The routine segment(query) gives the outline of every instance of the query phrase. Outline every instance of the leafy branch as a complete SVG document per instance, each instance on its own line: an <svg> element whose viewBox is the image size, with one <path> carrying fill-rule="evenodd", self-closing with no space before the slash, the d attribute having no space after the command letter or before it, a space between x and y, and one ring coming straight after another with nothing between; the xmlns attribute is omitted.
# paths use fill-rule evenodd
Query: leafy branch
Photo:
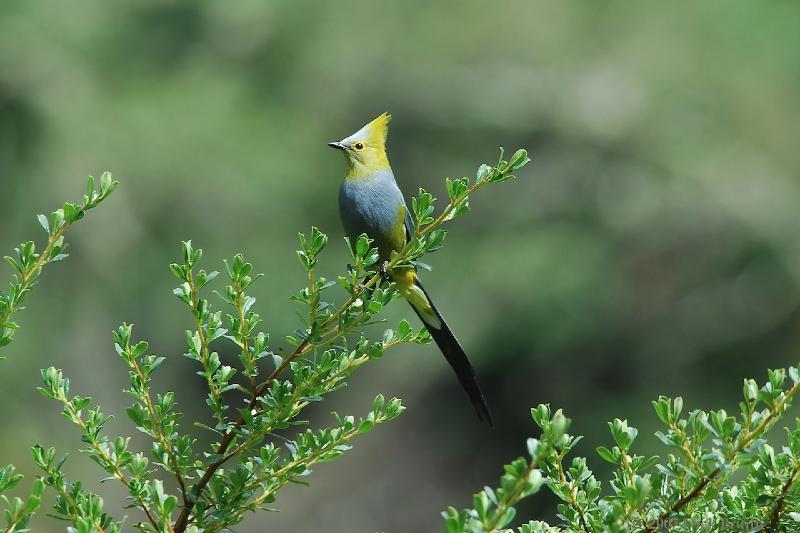
<svg viewBox="0 0 800 533"><path fill-rule="evenodd" d="M154 399L150 389L150 376L166 358L153 355L145 355L149 346L146 341L132 342L132 325L123 324L114 332L115 348L117 353L127 364L131 370L129 374L131 386L126 392L138 400L128 410L129 417L136 423L138 428L153 439L153 455L158 465L175 476L184 501L187 502L186 477L191 467L186 458L192 456L191 448L192 440L187 436L179 436L178 431L178 420L180 416L174 409L175 405L174 393L169 392Z"/></svg>
<svg viewBox="0 0 800 533"><path fill-rule="evenodd" d="M379 266L377 249L366 235L347 243L353 262L335 281L319 276L316 269L329 238L317 228L299 236L298 258L305 272L307 285L290 298L303 307L300 327L284 338L290 349L272 348L250 290L260 277L240 253L224 263L229 282L217 293L228 311L216 310L204 293L219 273L198 268L203 254L188 241L182 244L182 262L169 265L180 284L173 292L191 311L193 326L186 334L187 357L197 362L207 393L210 421L194 422L217 437L210 449L198 452L196 441L181 431L175 393L153 391L152 376L167 359L149 353L149 343L133 339L133 326L124 324L113 333L116 352L128 368L130 387L124 391L135 400L126 413L139 431L151 439L149 454L131 449L129 437L109 437L103 432L109 419L89 398L70 395L69 380L54 366L42 371L42 394L61 403L63 415L80 428L85 453L113 480L126 487L131 508L140 510L143 518L133 526L145 532L222 531L241 523L247 513L270 508L286 485L303 482L316 464L334 460L350 449L352 440L399 416L405 410L400 400L377 396L370 411L362 418L334 415L334 424L325 428L309 428L301 416L306 408L345 386L352 373L400 344L428 344L432 339L425 329L415 330L404 320L374 341L363 334L363 327L381 321L380 312L400 295L386 276L386 270L418 267L418 258L441 247L446 235L443 224L468 212L471 195L486 184L506 181L530 159L519 150L509 160L479 167L476 179L446 180L449 203L434 216L435 199L423 189L410 203L411 239L384 264ZM472 508L457 511L453 506L443 513L447 533L511 531L517 504L545 486L559 498L556 527L536 520L518 526L519 533L553 533L561 531L656 531L665 527L675 532L758 529L769 532L797 529L800 521L800 419L788 433L787 444L778 450L766 442L767 433L785 416L800 388L800 370L793 367L768 371L768 380L760 387L752 378L744 381L738 417L721 410L683 412L683 399L660 397L652 404L665 429L655 435L669 450L664 458L639 456L633 451L639 430L620 418L608 423L613 445L597 447L598 456L615 467L604 491L585 457L568 458L582 438L567 433L570 422L561 411L542 404L530 412L542 435L528 440L528 454L507 464L498 489L486 487L473 497ZM22 480L12 465L0 469L0 498L5 506L3 533L26 531L47 488L55 493L54 517L68 521L76 532L120 532L124 523L105 511L102 497L85 489L79 480L68 484L54 448L33 447L33 460L42 471L26 498L5 496ZM21 244L15 258L6 258L16 271L8 294L0 294L0 347L8 344L17 325L9 320L19 310L45 265L65 258L64 231L110 194L117 184L105 173L96 192L92 178L82 205L67 204L50 217L38 217L49 237L43 252L36 253L32 242ZM239 362L225 365L215 349L223 340L235 344ZM335 286L346 291L339 304L331 296ZM168 473L175 495L158 475Z"/></svg>
<svg viewBox="0 0 800 533"><path fill-rule="evenodd" d="M4 495L0 496L6 506L5 515L6 526L2 530L3 533L12 533L16 531L24 531L29 522L41 504L41 499L45 490L45 486L42 480L38 479L33 483L32 493L27 497L25 501L18 497L11 499ZM23 476L16 473L14 465L9 465L4 468L0 468L0 494L13 488L20 482Z"/></svg>
<svg viewBox="0 0 800 533"><path fill-rule="evenodd" d="M240 253L224 263L229 282L215 294L229 307L226 313L214 308L205 292L219 273L199 268L203 253L188 241L182 243L182 261L169 266L180 285L172 291L191 312L193 326L186 334L186 356L199 364L198 374L206 385L211 421L195 421L195 425L213 433L217 441L206 451L195 450L196 441L181 431L175 393L153 391L152 377L167 359L149 353L149 343L133 339L133 326L124 323L113 334L116 353L128 368L130 387L124 391L135 400L126 413L137 429L151 440L150 455L131 449L130 438L106 436L105 427L109 419L90 398L70 395L69 380L54 366L42 371L42 394L61 403L63 415L80 428L87 455L113 479L127 488L131 508L140 509L144 518L134 526L145 532L221 531L240 523L248 512L268 507L288 483L301 483L315 464L333 460L351 448L351 440L400 415L405 410L400 400L376 396L372 409L362 418L335 415L331 428L294 430L309 423L300 418L305 408L344 387L354 371L400 344L425 344L432 341L426 329L414 330L405 319L374 341L362 334L362 327L381 321L380 312L400 295L394 284L386 278L387 269L415 267L418 258L441 247L446 235L442 225L468 212L471 194L488 184L507 181L530 160L522 149L505 161L502 152L496 165L481 165L475 179L446 180L449 203L434 217L434 197L422 189L411 202L411 239L383 265L378 265L378 251L366 234L347 244L353 260L344 274L331 281L319 276L316 269L329 238L317 228L299 236L298 258L305 272L308 285L290 298L304 307L301 326L285 338L290 349L271 348L269 333L259 330L263 323L249 290L260 277ZM79 532L119 531L123 525L103 510L103 498L84 489L80 482L68 483L61 471L64 459L56 460L54 448L33 448L34 460L44 473L36 482L29 499L5 499L7 532L23 529L39 506L45 486L56 492L55 516L67 521ZM33 244L20 246L16 284L2 311L7 319L20 305L44 264L64 258L63 231L111 193L116 183L105 173L98 193L90 178L89 193L81 206L66 205L49 219L39 218L51 240L42 255L34 253ZM528 479L496 494L513 502L537 489L541 482L537 460L533 465L520 465ZM237 346L238 364L224 364L217 351L217 343L226 341ZM0 493L18 484L19 477L10 466L0 472ZM555 444L563 416L559 413L538 457ZM514 511L509 502L499 514L487 518L497 527ZM160 471L174 478L174 495L159 477ZM336 286L346 293L339 304L331 296Z"/></svg>
<svg viewBox="0 0 800 533"><path fill-rule="evenodd" d="M778 454L765 440L766 434L787 412L800 387L800 372L796 367L768 371L768 380L761 388L751 379L744 380L744 401L740 404L741 418L729 415L724 410L708 411L695 410L682 418L683 399L661 397L652 403L657 415L668 431L655 433L659 440L680 455L668 454L665 461L656 456L648 458L630 453L638 431L624 420L616 419L608 425L616 445L597 447L597 453L601 459L616 466L610 481L611 493L604 496L584 457L575 457L568 469L563 462L580 438L564 435L540 455L530 452L531 461L519 459L507 467L497 494L486 488L474 497L473 508L457 513L451 508L444 514L447 533L485 533L506 527L514 518L513 505L536 491L521 492L514 489L534 469L538 469L547 487L565 503L558 506L558 518L567 531L635 531L650 532L666 528L675 532L758 529L766 531L795 530L800 522L800 419L795 419L796 429L788 432L788 445ZM535 422L543 429L542 442L550 442L545 437L555 417L549 418L549 406L540 406L533 410ZM548 533L562 530L543 522L532 521L517 528L520 533ZM747 467L747 474L741 483L728 485L734 472L742 466Z"/></svg>
<svg viewBox="0 0 800 533"><path fill-rule="evenodd" d="M532 418L542 431L541 439L529 438L527 442L527 448L530 460L520 457L505 467L505 473L501 479L501 487L494 490L488 487L473 497L473 509L458 511L452 507L441 514L445 519L447 533L454 533L468 531L491 533L507 526L514 518L516 514L514 506L521 500L538 492L545 481L540 467L544 460L558 447L568 446L577 442L566 433L570 423L560 409L551 415L549 406L541 405L531 411Z"/></svg>
<svg viewBox="0 0 800 533"><path fill-rule="evenodd" d="M53 517L70 522L74 527L74 531L78 533L120 533L122 526L122 522L116 521L103 510L103 500L98 495L84 489L79 481L69 486L61 470L66 457L56 462L54 448L45 449L37 445L32 450L34 461L43 470L45 475L38 480L41 487L45 485L55 490L56 496Z"/></svg>
<svg viewBox="0 0 800 533"><path fill-rule="evenodd" d="M109 173L105 171L100 178L99 190L95 190L95 179L90 176L87 182L87 191L81 204L65 203L63 207L51 213L50 217L41 214L36 218L49 237L42 252L37 253L34 241L23 242L15 250L15 257L5 256L5 260L15 271L6 294L0 291L0 348L5 347L12 342L14 332L19 326L10 320L13 315L24 308L23 305L30 292L36 284L43 269L46 265L63 260L68 256L65 252L67 248L64 238L66 232L74 223L83 218L88 211L97 206L111 194L118 184Z"/></svg>
<svg viewBox="0 0 800 533"><path fill-rule="evenodd" d="M147 501L149 496L146 481L149 473L147 469L147 461L140 453L136 456L128 450L130 438L118 437L112 441L101 434L103 427L110 417L103 415L98 408L89 409L85 418L83 412L91 403L91 398L76 396L69 398L69 380L65 378L60 370L51 367L42 371L42 380L45 386L38 389L44 396L62 402L64 416L83 430L82 440L89 445L85 452L108 473L124 485L139 508L143 510L148 520L157 531L162 527L154 516ZM94 527L100 527L96 523Z"/></svg>
<svg viewBox="0 0 800 533"><path fill-rule="evenodd" d="M700 476L693 487L670 506L656 519L646 525L644 532L652 532L693 501L702 495L708 488L717 485L719 479L727 477L738 468L743 453L752 453L761 442L757 442L755 448L750 445L755 441L762 438L781 417L800 388L800 376L795 368L791 373L794 383L787 391L782 390L787 373L784 369L769 371L769 382L755 393L749 380L745 382L745 401L741 405L744 417L742 426L723 410L706 414L698 410L693 415L705 429L698 427L694 433L701 442L709 431L727 450L724 459L720 459L720 449L714 450L708 460L721 463L708 473ZM676 425L681 422L675 409L664 412L663 408L659 409L665 399L661 398L654 404L659 415L664 417L674 428L664 440L673 445L678 440L688 460L699 467L701 472L708 467L699 465L698 461L691 452L685 448L685 423ZM754 411L752 406L757 402L764 403L767 407L762 411Z"/></svg>

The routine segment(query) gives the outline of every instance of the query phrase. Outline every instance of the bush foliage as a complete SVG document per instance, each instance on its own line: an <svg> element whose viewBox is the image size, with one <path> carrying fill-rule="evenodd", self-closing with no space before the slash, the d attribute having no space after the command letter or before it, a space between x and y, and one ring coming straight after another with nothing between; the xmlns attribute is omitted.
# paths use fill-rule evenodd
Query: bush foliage
<svg viewBox="0 0 800 533"><path fill-rule="evenodd" d="M258 315L250 289L260 276L240 253L224 263L225 282L212 302L208 294L219 273L200 268L203 251L183 241L180 261L169 266L178 283L173 292L186 306L193 327L186 331L186 357L194 361L207 390L208 419L193 422L214 436L208 449L182 430L175 392L154 390L151 377L167 360L151 353L148 343L135 337L133 325L123 323L113 334L114 348L129 375L130 385L124 392L134 400L125 414L151 442L147 451L133 449L130 436L110 436L104 428L110 418L90 398L74 394L63 371L53 367L42 370L40 393L60 404L63 416L78 428L85 452L103 470L104 479L124 485L135 517L113 517L100 496L86 489L80 481L67 480L62 470L65 459L54 448L35 444L31 454L41 472L26 497L1 495L5 505L5 532L26 531L49 489L56 500L49 516L68 521L70 532L121 531L126 520L139 530L154 532L221 531L237 526L251 512L271 508L282 488L291 483L305 483L315 464L334 460L351 448L353 439L397 417L405 410L400 400L379 395L361 417L333 414L330 427L308 429L302 413L311 404L344 387L350 374L400 344L428 344L430 335L404 321L375 340L364 334L364 326L381 321L380 312L400 295L387 279L371 240L365 235L348 244L353 263L334 281L317 276L317 266L329 238L315 227L308 234L299 234L298 259L307 276L307 285L290 298L302 307L300 327L284 338L287 349L276 348ZM507 464L498 489L487 487L474 496L472 508L459 511L452 507L443 513L447 533L509 531L524 533L564 531L790 531L800 527L800 420L787 433L787 445L768 444L766 435L786 414L800 386L799 370L771 370L764 386L745 379L738 417L721 410L684 412L682 398L660 397L652 404L665 429L655 435L668 450L664 457L645 457L634 452L637 429L619 418L609 423L613 444L596 450L598 458L615 466L605 485L593 475L587 458L570 456L580 438L569 433L570 421L562 412L541 404L530 411L541 434L527 441L527 455ZM39 254L32 241L21 244L7 260L15 271L7 293L0 293L0 349L10 344L17 326L13 321L45 267L66 257L65 231L114 191L117 183L106 172L96 189L92 177L82 204L70 204L39 220L49 238ZM521 149L505 160L479 168L475 179L446 180L449 203L436 215L434 196L423 190L412 200L413 238L384 265L385 269L421 267L420 257L441 247L446 236L443 224L468 212L471 195L488 184L507 181L530 160ZM545 486L561 500L555 525L533 520L514 529L516 503L539 492ZM0 493L8 493L22 481L13 464L0 469ZM225 342L236 345L238 365L223 364L215 347Z"/></svg>
<svg viewBox="0 0 800 533"><path fill-rule="evenodd" d="M133 325L123 324L113 333L115 351L129 371L130 387L123 391L134 399L125 414L152 443L148 453L132 449L130 436L109 436L104 428L110 417L87 397L75 395L62 371L54 367L42 370L40 393L61 404L63 416L79 428L85 452L106 473L106 479L119 481L129 493L130 507L139 510L133 525L144 532L220 531L240 523L248 512L269 508L284 485L304 482L314 465L335 459L351 448L351 440L400 415L405 410L400 400L378 396L362 417L334 415L330 427L310 429L301 417L305 408L344 386L350 374L397 345L429 343L428 331L414 330L405 320L375 341L364 334L364 326L380 321L380 312L400 295L386 278L385 269L417 267L419 257L441 247L446 235L443 224L468 212L470 196L483 186L511 179L530 159L522 149L504 161L502 151L497 164L480 166L475 179L446 180L449 203L436 215L433 195L423 190L411 201L414 226L411 240L384 265L378 265L378 252L366 234L348 243L353 262L336 281L318 277L316 267L329 238L317 228L299 236L298 257L309 283L290 298L302 306L303 324L284 339L290 349L274 349L248 290L260 277L240 254L224 262L227 283L216 293L221 309L207 297L218 272L200 269L203 251L184 241L180 261L169 266L179 285L172 292L185 304L194 326L186 332L186 357L194 361L207 388L208 420L194 422L213 435L211 449L200 449L194 439L183 431L174 391L153 391L151 378L166 359L150 353L147 341L135 339ZM101 496L87 491L79 481L69 482L62 473L63 461L52 447L34 446L33 459L43 473L27 499L7 499L6 531L22 531L38 508L45 488L54 490L57 500L52 516L68 521L76 532L121 531L124 522L105 511ZM18 271L4 310L14 313L44 264L61 258L63 230L112 192L115 184L104 174L100 193L91 192L82 206L67 205L52 216L52 230L43 216L39 218L51 238L43 255L36 255L31 244L20 246L18 261L10 260ZM224 365L214 347L223 342L233 343L239 353L238 366ZM7 491L21 480L11 465L2 471L0 490ZM344 289L342 301L336 302L335 288ZM15 326L5 321L8 332Z"/></svg>
<svg viewBox="0 0 800 533"><path fill-rule="evenodd" d="M797 483L800 470L800 420L794 419L794 429L787 429L787 444L781 448L766 441L767 432L784 417L800 387L800 373L796 367L769 371L768 381L760 387L751 378L744 381L744 396L738 417L722 410L712 411L694 410L683 416L683 398L660 397L652 403L657 415L666 428L655 435L668 450L665 457L636 455L632 448L639 432L625 420L616 419L608 423L613 442L613 447L598 447L596 451L600 459L614 465L613 473L604 485L594 476L585 457L567 457L581 438L567 433L571 422L560 410L553 412L549 405L539 405L531 410L533 421L541 430L541 437L527 440L528 457L520 457L507 466L498 489L485 488L473 497L473 508L459 511L452 507L443 513L447 533L509 531L508 526L515 518L515 504L546 486L563 502L558 507L558 526L539 521L532 521L515 529L520 533L538 533L568 531L708 532L727 531L795 531L800 529L800 490Z"/></svg>

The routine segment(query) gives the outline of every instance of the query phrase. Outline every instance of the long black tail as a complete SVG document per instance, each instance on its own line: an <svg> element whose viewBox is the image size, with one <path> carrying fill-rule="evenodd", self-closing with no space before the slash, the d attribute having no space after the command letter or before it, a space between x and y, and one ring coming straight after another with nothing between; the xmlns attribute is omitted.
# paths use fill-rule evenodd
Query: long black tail
<svg viewBox="0 0 800 533"><path fill-rule="evenodd" d="M487 421L489 425L493 427L493 421L486 401L478 383L475 372L468 358L463 349L434 304L428 293L417 278L416 283L425 294L434 312L439 320L441 326L438 328L433 325L412 305L412 307L425 325L442 353L454 371L462 387L469 397L480 419Z"/></svg>

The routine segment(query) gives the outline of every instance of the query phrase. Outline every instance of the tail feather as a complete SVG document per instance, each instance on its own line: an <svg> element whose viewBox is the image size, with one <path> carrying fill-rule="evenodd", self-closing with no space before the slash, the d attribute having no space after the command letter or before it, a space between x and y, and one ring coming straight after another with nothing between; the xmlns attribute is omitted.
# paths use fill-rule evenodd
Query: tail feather
<svg viewBox="0 0 800 533"><path fill-rule="evenodd" d="M487 403L481 390L474 370L465 352L441 315L428 294L417 278L414 283L425 293L428 303L438 319L439 324L433 324L431 318L419 310L412 304L413 309L425 325L442 353L454 371L462 387L470 399L480 419L487 421L490 426L494 425Z"/></svg>

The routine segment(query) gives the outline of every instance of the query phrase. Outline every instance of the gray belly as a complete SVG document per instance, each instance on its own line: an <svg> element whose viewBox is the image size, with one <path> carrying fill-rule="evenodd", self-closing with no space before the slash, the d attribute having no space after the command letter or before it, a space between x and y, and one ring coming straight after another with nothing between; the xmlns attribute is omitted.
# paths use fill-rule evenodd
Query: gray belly
<svg viewBox="0 0 800 533"><path fill-rule="evenodd" d="M355 240L360 234L364 233L374 240L376 245L381 249L381 256L386 254L388 245L387 236L391 233L397 223L401 208L404 204L403 196L390 172L379 174L372 178L363 180L342 182L339 192L339 204L341 220L346 234L351 240Z"/></svg>

